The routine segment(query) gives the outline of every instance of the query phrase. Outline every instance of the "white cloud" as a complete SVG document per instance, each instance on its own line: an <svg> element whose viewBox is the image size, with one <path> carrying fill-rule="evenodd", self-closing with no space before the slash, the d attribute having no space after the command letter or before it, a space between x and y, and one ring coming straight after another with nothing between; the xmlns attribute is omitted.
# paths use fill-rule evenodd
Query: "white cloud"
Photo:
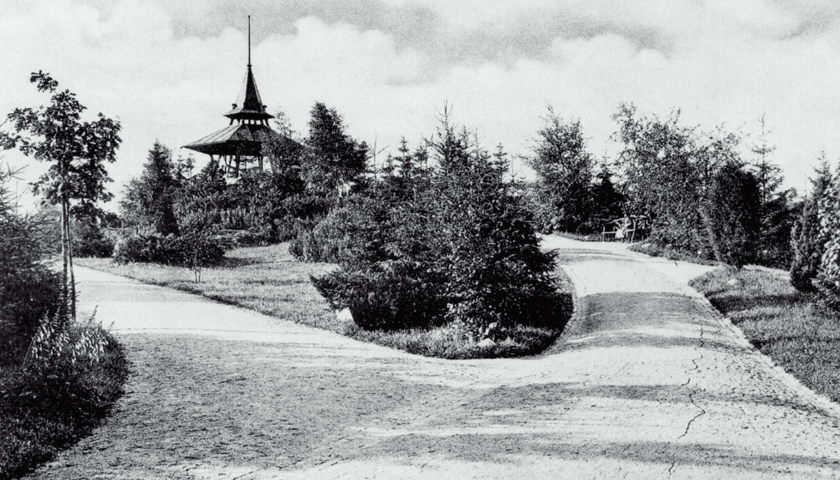
<svg viewBox="0 0 840 480"><path fill-rule="evenodd" d="M502 142L510 153L525 153L549 102L564 116L580 118L596 155L602 154L615 127L610 118L620 101L636 102L640 111L667 114L671 108L682 108L684 121L710 129L721 123L755 132L758 118L765 112L774 131L770 139L779 146L776 157L793 185L799 186L821 148L834 158L840 156L840 85L835 80L840 72L840 27L829 21L803 31L818 13L758 0L747 3L644 0L633 2L530 1L489 3L388 0L387 5L420 5L440 14L447 28L421 33L441 36L417 45L399 43L388 29L364 28L347 21L329 22L312 15L296 19L293 31L271 32L253 46L253 65L263 99L271 109L282 106L299 130L305 130L311 104L320 100L342 112L353 136L393 148L403 134L413 145L435 130L435 116L447 100L453 106L456 122L477 129L488 148ZM0 54L1 112L45 101L27 81L32 70L49 71L95 113L99 111L122 120L124 144L117 164L109 169L116 181L111 190L138 173L155 138L176 148L227 125L222 115L236 99L245 70L246 41L243 29L221 28L211 35L179 37L172 30L188 13L155 1L127 0L96 8L81 1L61 0L48 2L16 2L0 8L0 44L7 46ZM434 44L447 49L467 31L514 32L523 24L544 24L547 17L566 21L545 31L544 43L531 45L529 53L469 58L462 62L437 58Z"/></svg>

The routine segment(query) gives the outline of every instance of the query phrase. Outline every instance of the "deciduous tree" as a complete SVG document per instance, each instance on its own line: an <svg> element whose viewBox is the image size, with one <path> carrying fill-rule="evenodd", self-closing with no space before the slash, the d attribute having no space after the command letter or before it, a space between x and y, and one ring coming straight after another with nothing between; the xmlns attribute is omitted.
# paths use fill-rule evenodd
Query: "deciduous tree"
<svg viewBox="0 0 840 480"><path fill-rule="evenodd" d="M35 108L17 108L7 116L14 131L0 132L0 144L4 148L17 148L26 155L50 164L47 171L33 186L36 193L42 195L45 202L61 206L61 244L64 285L63 295L68 304L71 317L75 320L75 288L73 270L70 216L75 214L89 216L97 213L97 202L110 200L113 196L105 190L105 184L112 180L108 177L105 165L116 161L116 152L121 142L120 134L121 124L99 113L95 121L83 121L80 116L86 108L77 100L76 95L68 90L58 91L58 82L47 73L40 71L31 75L30 81L37 86L38 91L52 94L49 105Z"/></svg>
<svg viewBox="0 0 840 480"><path fill-rule="evenodd" d="M533 154L527 160L537 175L536 194L542 216L547 218L538 219L544 223L548 221L552 227L566 231L574 231L589 218L592 208L592 183L594 162L591 154L586 151L586 144L579 121L564 122L549 106L549 113L544 119L544 125L538 132L538 137L533 147Z"/></svg>

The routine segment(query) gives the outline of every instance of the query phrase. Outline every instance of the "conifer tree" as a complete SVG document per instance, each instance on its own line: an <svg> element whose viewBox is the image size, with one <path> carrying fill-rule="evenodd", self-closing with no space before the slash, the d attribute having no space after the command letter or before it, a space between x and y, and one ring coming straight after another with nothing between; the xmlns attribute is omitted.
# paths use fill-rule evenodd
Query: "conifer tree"
<svg viewBox="0 0 840 480"><path fill-rule="evenodd" d="M752 146L751 150L754 155L752 166L758 185L760 202L759 209L760 228L758 240L758 261L765 265L776 267L786 267L790 265L791 258L790 243L791 233L794 217L790 205L790 201L794 194L793 190L781 188L784 180L780 167L771 161L772 155L776 147L768 143L768 136L770 132L767 127L765 115L759 120L761 128L758 142Z"/></svg>
<svg viewBox="0 0 840 480"><path fill-rule="evenodd" d="M119 203L123 214L134 223L141 226L149 227L161 235L178 234L179 230L174 211L174 202L177 189L179 185L175 176L175 166L172 160L171 151L159 142L155 141L154 145L149 151L143 172L139 178L132 179L127 185L124 199Z"/></svg>
<svg viewBox="0 0 840 480"><path fill-rule="evenodd" d="M833 180L828 162L823 151L819 157L820 165L815 171L816 177L811 180L813 191L806 199L801 212L792 229L791 247L793 254L790 271L791 283L796 289L806 292L812 292L816 290L812 280L817 276L827 238L820 232L819 204Z"/></svg>
<svg viewBox="0 0 840 480"><path fill-rule="evenodd" d="M757 182L753 174L744 170L737 162L728 162L716 172L712 179L710 190L703 209L703 215L715 255L718 261L740 268L755 259L756 240L759 227L757 214L760 197Z"/></svg>

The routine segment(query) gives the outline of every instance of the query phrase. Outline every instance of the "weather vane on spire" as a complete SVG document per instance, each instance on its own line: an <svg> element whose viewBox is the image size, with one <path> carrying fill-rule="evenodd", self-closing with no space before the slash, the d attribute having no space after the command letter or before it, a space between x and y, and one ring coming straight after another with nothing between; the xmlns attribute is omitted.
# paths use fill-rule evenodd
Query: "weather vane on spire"
<svg viewBox="0 0 840 480"><path fill-rule="evenodd" d="M248 63L247 67L251 67L251 28L250 15L248 15Z"/></svg>

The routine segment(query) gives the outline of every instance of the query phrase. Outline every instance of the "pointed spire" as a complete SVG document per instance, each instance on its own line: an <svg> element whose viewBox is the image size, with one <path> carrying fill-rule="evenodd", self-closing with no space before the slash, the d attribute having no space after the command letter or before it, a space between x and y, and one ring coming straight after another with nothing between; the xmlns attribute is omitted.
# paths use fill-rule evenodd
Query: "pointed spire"
<svg viewBox="0 0 840 480"><path fill-rule="evenodd" d="M226 117L233 119L249 119L266 120L275 117L265 111L265 107L262 102L252 70L251 59L250 14L248 17L248 59L247 70L242 89L236 103L231 111L225 114Z"/></svg>

